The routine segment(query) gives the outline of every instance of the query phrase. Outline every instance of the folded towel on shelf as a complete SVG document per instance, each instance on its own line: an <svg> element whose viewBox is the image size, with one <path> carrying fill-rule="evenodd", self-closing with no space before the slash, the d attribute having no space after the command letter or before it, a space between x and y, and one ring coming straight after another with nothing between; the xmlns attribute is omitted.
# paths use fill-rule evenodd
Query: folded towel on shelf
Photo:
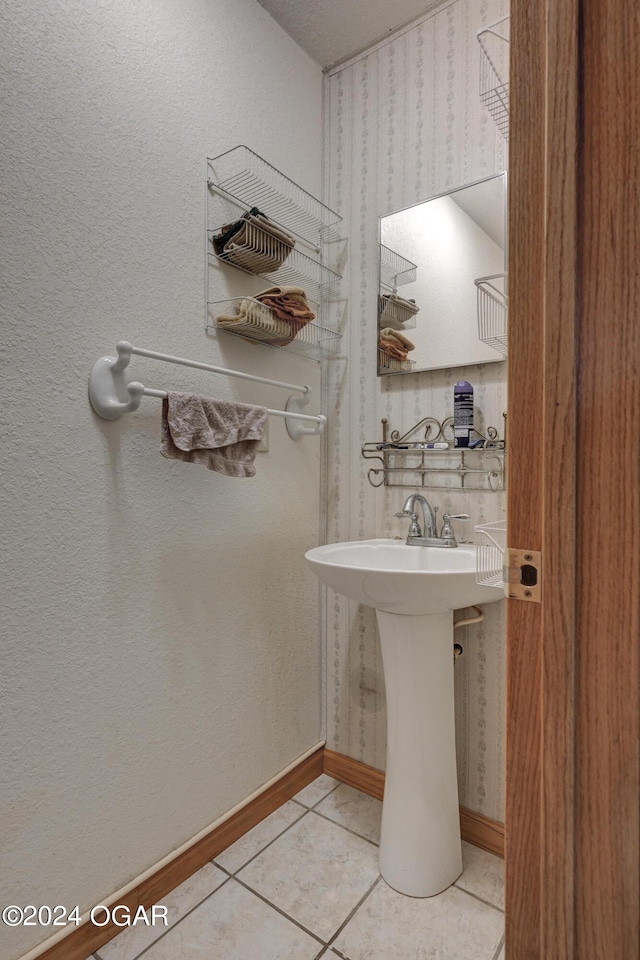
<svg viewBox="0 0 640 960"><path fill-rule="evenodd" d="M269 307L247 298L242 300L238 306L238 311L236 315L220 315L216 317L216 323L218 327L250 338L250 339L282 347L292 340L294 336L289 325L285 321L278 318Z"/></svg>
<svg viewBox="0 0 640 960"><path fill-rule="evenodd" d="M379 350L383 353L393 358L400 360L406 360L408 356L408 351L400 344L397 341L380 337L379 340Z"/></svg>
<svg viewBox="0 0 640 960"><path fill-rule="evenodd" d="M225 261L253 273L271 272L279 268L288 257L295 244L295 238L272 221L255 206L243 215L241 219L231 224L226 225L211 239L218 256Z"/></svg>
<svg viewBox="0 0 640 960"><path fill-rule="evenodd" d="M400 331L389 328L383 328L380 332L380 338L395 341L404 347L408 351L415 349L415 345Z"/></svg>
<svg viewBox="0 0 640 960"><path fill-rule="evenodd" d="M161 454L167 458L203 464L209 469L233 477L251 477L255 475L254 461L258 445L264 433L264 425L268 414L266 408L232 401L211 399L192 394L170 392L162 404L161 443Z"/></svg>
<svg viewBox="0 0 640 960"><path fill-rule="evenodd" d="M268 306L276 316L288 324L294 336L307 324L315 319L315 315L309 306L304 289L292 286L274 286L258 293L253 298Z"/></svg>
<svg viewBox="0 0 640 960"><path fill-rule="evenodd" d="M387 306L396 306L412 315L419 312L419 308L416 304L415 300L411 299L408 300L396 294L384 294L380 296L381 301L385 301ZM381 303L381 306L386 305Z"/></svg>
<svg viewBox="0 0 640 960"><path fill-rule="evenodd" d="M414 344L402 333L394 329L389 328L385 328L379 332L379 338L378 345L381 352L394 359L402 361L406 361L408 357L408 353L415 348Z"/></svg>

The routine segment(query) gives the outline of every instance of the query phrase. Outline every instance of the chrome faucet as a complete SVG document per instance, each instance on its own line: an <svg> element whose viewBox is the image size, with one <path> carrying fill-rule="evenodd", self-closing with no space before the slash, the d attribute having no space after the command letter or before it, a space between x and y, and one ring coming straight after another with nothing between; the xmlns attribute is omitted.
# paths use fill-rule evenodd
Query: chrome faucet
<svg viewBox="0 0 640 960"><path fill-rule="evenodd" d="M445 514L443 518L443 524L440 536L438 536L436 515L438 508L432 506L426 498L419 494L411 494L406 500L401 512L394 514L399 518L409 516L411 521L406 542L409 545L446 547L457 547L457 542L450 520L469 520L470 516L466 514L454 515ZM423 525L421 529L415 504L420 504Z"/></svg>

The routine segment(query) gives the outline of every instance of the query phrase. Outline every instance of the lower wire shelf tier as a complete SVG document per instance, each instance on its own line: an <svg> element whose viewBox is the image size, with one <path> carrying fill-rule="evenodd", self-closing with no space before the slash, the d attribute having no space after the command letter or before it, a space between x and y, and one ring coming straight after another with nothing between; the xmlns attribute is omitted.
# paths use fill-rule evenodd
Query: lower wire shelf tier
<svg viewBox="0 0 640 960"><path fill-rule="evenodd" d="M411 373L415 366L415 361L409 360L403 360L391 356L381 349L378 349L378 371L382 373Z"/></svg>
<svg viewBox="0 0 640 960"><path fill-rule="evenodd" d="M301 325L290 326L287 321L277 317L273 311L262 302L250 297L223 300L207 303L207 330L226 333L241 337L250 342L281 349L318 362L324 357L335 355L339 352L341 334L312 322Z"/></svg>

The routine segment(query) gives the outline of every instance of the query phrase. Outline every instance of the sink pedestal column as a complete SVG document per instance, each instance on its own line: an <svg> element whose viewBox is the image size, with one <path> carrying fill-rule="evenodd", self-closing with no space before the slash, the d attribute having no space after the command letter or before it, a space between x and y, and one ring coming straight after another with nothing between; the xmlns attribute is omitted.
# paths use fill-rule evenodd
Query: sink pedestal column
<svg viewBox="0 0 640 960"><path fill-rule="evenodd" d="M414 617L377 611L383 659L387 706L387 762L382 817L380 852L380 871L386 882L400 893L416 897L434 896L452 884L462 873L462 863L456 764L453 668L453 611Z"/></svg>

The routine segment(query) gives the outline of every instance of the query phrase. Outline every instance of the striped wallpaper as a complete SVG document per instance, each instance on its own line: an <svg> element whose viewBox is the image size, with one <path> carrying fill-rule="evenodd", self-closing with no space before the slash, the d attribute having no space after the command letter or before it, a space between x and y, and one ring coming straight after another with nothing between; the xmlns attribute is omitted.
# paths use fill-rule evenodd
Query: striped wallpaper
<svg viewBox="0 0 640 960"><path fill-rule="evenodd" d="M486 423L502 427L502 413L506 408L506 372L504 363L420 373L407 376L376 378L376 337L378 216L507 168L507 147L478 98L479 54L476 31L508 11L506 0L456 0L327 75L325 97L326 185L328 204L343 215L348 239L341 303L333 305L333 320L343 334L341 357L327 363L326 380L330 425L328 438L327 535L330 541L401 535L406 525L393 517L410 490L374 488L367 482L367 466L360 453L362 443L381 438L381 417L403 433L426 414L441 419L452 414L453 383L467 378L475 387L475 405ZM504 701L504 603L487 605L484 622L455 632L465 651L456 664L456 712L460 803L497 821L503 819ZM327 743L330 748L383 770L385 763L385 699L382 663L374 611L329 591L326 613L326 661ZM442 512L469 512L468 539L473 539L473 525L504 517L504 494L436 491L431 498Z"/></svg>

